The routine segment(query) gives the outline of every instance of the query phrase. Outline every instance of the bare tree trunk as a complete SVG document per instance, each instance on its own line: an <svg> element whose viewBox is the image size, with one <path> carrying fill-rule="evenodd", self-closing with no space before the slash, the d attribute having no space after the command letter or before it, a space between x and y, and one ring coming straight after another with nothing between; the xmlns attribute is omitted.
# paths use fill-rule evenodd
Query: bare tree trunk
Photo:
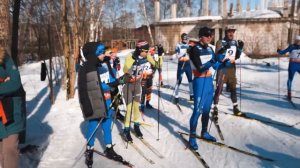
<svg viewBox="0 0 300 168"><path fill-rule="evenodd" d="M1 0L0 3L0 47L4 47L4 48L8 49L9 45L9 19L9 0Z"/></svg>
<svg viewBox="0 0 300 168"><path fill-rule="evenodd" d="M101 15L102 17L103 8L105 1L106 0L100 0L100 9L97 19L94 17L96 17L95 13L96 3L95 4L94 0L91 0L91 11L90 16L91 14L90 23L90 32L89 32L90 34L89 41L96 41L98 38L97 30L99 26Z"/></svg>
<svg viewBox="0 0 300 168"><path fill-rule="evenodd" d="M143 14L145 18L146 22L146 25L148 29L149 37L150 35L151 44L154 45L154 41L151 30L149 19L147 15L146 9L145 2L146 1L142 0L141 4L142 6Z"/></svg>
<svg viewBox="0 0 300 168"><path fill-rule="evenodd" d="M20 63L18 57L18 38L19 22L20 5L20 0L14 0L13 13L13 19L12 36L11 53L11 55L16 65L20 65Z"/></svg>
<svg viewBox="0 0 300 168"><path fill-rule="evenodd" d="M53 86L52 71L53 64L52 63L53 52L51 51L53 51L52 46L52 37L51 33L52 33L51 29L52 23L52 13L53 5L52 0L49 0L49 9L48 32L48 40L49 56L49 82L50 92L50 96L51 104L53 105L55 101L55 98Z"/></svg>
<svg viewBox="0 0 300 168"><path fill-rule="evenodd" d="M71 81L71 76L75 75L75 71L74 70L75 66L74 65L74 61L71 55L70 51L69 36L68 28L67 11L67 5L66 0L62 0L62 6L61 4L62 10L62 22L61 20L62 25L61 30L62 28L63 40L63 48L65 60L65 67L66 77L65 75L66 81L66 98L67 100L74 97L74 85L72 88Z"/></svg>

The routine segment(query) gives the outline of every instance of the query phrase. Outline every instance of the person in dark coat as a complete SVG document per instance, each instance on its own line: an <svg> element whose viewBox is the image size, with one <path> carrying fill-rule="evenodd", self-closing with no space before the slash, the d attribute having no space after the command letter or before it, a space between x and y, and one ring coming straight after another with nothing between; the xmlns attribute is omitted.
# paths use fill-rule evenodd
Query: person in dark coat
<svg viewBox="0 0 300 168"><path fill-rule="evenodd" d="M4 48L0 48L0 163L3 168L18 168L19 150L18 152L19 133L25 130L25 123L26 119L25 104L24 98L25 96L25 92L22 85L20 76L19 72L12 59L7 53Z"/></svg>
<svg viewBox="0 0 300 168"><path fill-rule="evenodd" d="M122 161L124 159L114 151L112 143L112 137L111 130L113 111L111 107L111 98L109 85L106 82L105 76L106 77L105 72L109 73L108 69L98 68L104 66L105 60L109 59L109 56L105 54L105 47L102 43L94 42L87 42L83 47L82 52L82 56L84 61L83 65L79 68L78 79L78 84L79 100L84 119L88 122L88 129L86 135L87 142L87 146L85 154L86 158L85 162L88 167L92 167L93 161L93 156L95 137L96 132L100 123L103 130L104 140L106 147L104 152L107 157L118 161Z"/></svg>

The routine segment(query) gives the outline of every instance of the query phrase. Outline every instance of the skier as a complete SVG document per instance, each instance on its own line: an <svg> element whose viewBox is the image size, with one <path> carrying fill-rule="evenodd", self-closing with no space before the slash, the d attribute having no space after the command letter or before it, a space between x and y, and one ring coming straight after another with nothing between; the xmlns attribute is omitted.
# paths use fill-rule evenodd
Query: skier
<svg viewBox="0 0 300 168"><path fill-rule="evenodd" d="M117 48L113 48L111 49L107 49L106 52L109 56L110 54L110 58L109 62L107 62L108 67L110 74L109 72L109 77L110 81L109 85L111 89L111 92L112 100L116 100L113 102L114 111L116 112L116 118L123 122L125 117L120 113L119 104L122 103L122 99L120 94L118 94L119 92L118 84L119 85L117 78L119 78L120 77L118 71L120 71L121 66L119 57L117 57L117 52L118 52Z"/></svg>
<svg viewBox="0 0 300 168"><path fill-rule="evenodd" d="M104 152L108 158L118 161L122 161L124 159L114 151L112 143L111 127L112 121L113 110L111 108L110 89L108 85L106 84L109 80L109 76L107 73L107 66L105 66L105 61L109 60L109 55L105 55L105 47L102 43L96 42L87 42L83 47L82 52L82 56L85 61L79 70L78 79L78 87L80 107L81 107L83 114L85 120L88 121L88 130L86 134L87 146L85 154L86 158L85 162L88 167L92 167L93 161L93 153L95 137L95 132L100 121L101 123L104 135L104 141L106 148ZM99 68L99 63L102 63L100 67Z"/></svg>
<svg viewBox="0 0 300 168"><path fill-rule="evenodd" d="M217 41L216 48L216 53L224 56L222 57L225 58L229 58L230 60L231 65L223 69L219 69L217 72L217 76L216 83L217 87L215 91L214 99L213 116L216 119L218 114L218 110L217 106L219 101L219 97L222 91L223 87L223 82L224 84L225 82L228 87L231 94L231 100L233 104L233 111L234 115L241 116L245 116L245 114L241 112L238 108L237 98L236 91L236 86L237 82L236 75L236 68L235 61L240 58L240 56L243 50L244 42L240 40L234 40L234 34L236 30L233 26L229 26L225 27L225 35L224 39Z"/></svg>
<svg viewBox="0 0 300 168"><path fill-rule="evenodd" d="M6 50L2 47L0 47L0 167L5 168L15 168L19 167L19 156L18 145L20 141L24 141L21 136L23 131L25 131L26 127L26 109L25 92L23 88L18 68L15 65L12 58L8 54Z"/></svg>
<svg viewBox="0 0 300 168"><path fill-rule="evenodd" d="M290 53L289 57L290 57L289 61L288 74L287 89L288 93L287 97L289 101L290 100L292 99L291 89L292 91L292 83L294 76L296 72L300 73L300 35L299 35L295 37L295 43L288 46L289 47L283 50L277 49L277 52L282 55L287 53L288 52Z"/></svg>
<svg viewBox="0 0 300 168"><path fill-rule="evenodd" d="M140 130L140 113L139 108L141 95L141 81L145 71L145 73L152 72L150 66L158 67L159 66L157 62L155 62L153 58L149 53L149 45L147 41L141 40L137 42L135 51L131 54L126 57L124 66L123 70L125 75L129 78L129 83L126 83L123 89L127 110L125 117L125 123L123 135L124 139L129 142L132 142L132 138L130 132L130 128L131 116L133 112L134 129L135 133L139 138L143 138L143 134ZM162 60L161 56L159 59Z"/></svg>
<svg viewBox="0 0 300 168"><path fill-rule="evenodd" d="M209 134L207 130L209 119L209 114L212 102L213 96L213 82L212 73L210 67L214 66L219 68L220 62L217 62L216 57L212 48L208 46L211 40L212 33L212 29L206 27L202 27L199 31L199 42L190 39L190 47L189 51L190 61L192 69L194 76L193 82L194 98L194 107L192 115L190 119L190 135L189 140L190 148L194 150L198 150L198 146L196 140L196 130L198 122L198 119L202 113L201 119L202 123L201 137L209 141L216 141L216 138ZM225 64L228 60L228 59L222 60Z"/></svg>
<svg viewBox="0 0 300 168"><path fill-rule="evenodd" d="M156 49L158 56L164 56L165 54L163 46L160 44L159 43L156 47ZM161 74L162 70L162 67L159 67L158 69L159 77L160 85L163 86L163 82L162 73Z"/></svg>
<svg viewBox="0 0 300 168"><path fill-rule="evenodd" d="M150 103L152 90L153 82L154 75L157 69L160 72L161 72L162 61L160 64L160 66L159 68L155 68L155 64L152 65L150 62L147 62L145 66L147 67L143 70L143 74L141 83L142 89L141 104L140 108L143 113L145 108L145 107L149 109L153 109L153 107ZM150 54L153 58L155 62L156 62L160 61L158 59L162 57L162 56L161 52L159 55L157 52L157 48L155 47L151 48L150 48L149 52ZM145 103L145 98L146 100L146 106ZM161 79L161 76L158 77ZM159 73L160 76L161 73Z"/></svg>
<svg viewBox="0 0 300 168"><path fill-rule="evenodd" d="M188 37L186 33L182 33L184 34L181 34L181 42L176 45L176 47L175 52L178 59L177 76L177 82L175 87L174 96L175 96L174 103L177 104L179 103L179 87L181 83L182 79L182 74L185 72L188 79L189 84L190 96L190 101L193 101L194 96L193 93L192 77L192 73L188 55L187 51L189 47L189 46L187 43Z"/></svg>

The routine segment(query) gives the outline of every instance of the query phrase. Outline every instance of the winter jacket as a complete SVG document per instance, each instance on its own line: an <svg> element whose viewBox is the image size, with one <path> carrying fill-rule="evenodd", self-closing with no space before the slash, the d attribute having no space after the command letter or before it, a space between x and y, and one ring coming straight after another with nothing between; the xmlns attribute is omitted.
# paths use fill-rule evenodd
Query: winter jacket
<svg viewBox="0 0 300 168"><path fill-rule="evenodd" d="M3 78L10 77L10 79L4 83L0 83L0 98L7 117L8 118L8 122L4 125L0 119L0 139L2 139L8 137L8 136L13 134L17 134L25 130L26 116L26 109L25 92L22 86L22 85L19 72L12 59L10 56L6 56L5 60L3 65L0 65L0 78Z"/></svg>
<svg viewBox="0 0 300 168"><path fill-rule="evenodd" d="M105 105L105 101L103 91L100 84L101 83L100 76L98 70L99 61L95 53L96 51L97 45L100 43L93 42L89 42L83 46L83 54L86 60L83 64L79 69L78 76L78 87L79 101L83 116L85 120L95 119L99 119L103 117L106 117L107 113L107 109Z"/></svg>

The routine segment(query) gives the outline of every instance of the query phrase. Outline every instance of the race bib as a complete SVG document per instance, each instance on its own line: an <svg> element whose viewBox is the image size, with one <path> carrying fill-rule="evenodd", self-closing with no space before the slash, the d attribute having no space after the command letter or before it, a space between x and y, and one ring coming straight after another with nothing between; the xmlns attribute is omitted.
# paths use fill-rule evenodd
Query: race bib
<svg viewBox="0 0 300 168"><path fill-rule="evenodd" d="M290 55L290 58L300 58L300 49L296 49L298 50L293 50Z"/></svg>
<svg viewBox="0 0 300 168"><path fill-rule="evenodd" d="M212 55L201 55L200 57L202 65L203 64L204 64L208 62L212 59Z"/></svg>
<svg viewBox="0 0 300 168"><path fill-rule="evenodd" d="M187 49L180 49L180 51L179 56L183 56L187 53Z"/></svg>
<svg viewBox="0 0 300 168"><path fill-rule="evenodd" d="M153 71L150 63L148 61L147 63L143 64L142 68L143 66L143 73L152 74Z"/></svg>
<svg viewBox="0 0 300 168"><path fill-rule="evenodd" d="M109 72L107 72L100 74L100 76L101 82L108 83L109 83Z"/></svg>
<svg viewBox="0 0 300 168"><path fill-rule="evenodd" d="M231 46L230 48L226 50L225 58L229 58L231 60L235 60L236 52L237 49L236 46Z"/></svg>

